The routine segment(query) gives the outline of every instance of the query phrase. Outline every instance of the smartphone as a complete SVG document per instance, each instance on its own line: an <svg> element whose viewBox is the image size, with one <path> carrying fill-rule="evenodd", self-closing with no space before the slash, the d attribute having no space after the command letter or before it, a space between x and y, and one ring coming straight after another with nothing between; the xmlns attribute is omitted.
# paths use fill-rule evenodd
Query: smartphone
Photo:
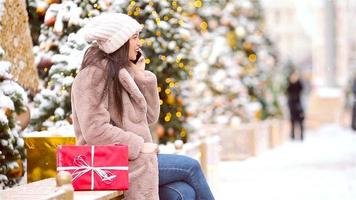
<svg viewBox="0 0 356 200"><path fill-rule="evenodd" d="M136 58L134 61L131 61L135 64L136 64L142 55L141 49L140 51L138 51Z"/></svg>

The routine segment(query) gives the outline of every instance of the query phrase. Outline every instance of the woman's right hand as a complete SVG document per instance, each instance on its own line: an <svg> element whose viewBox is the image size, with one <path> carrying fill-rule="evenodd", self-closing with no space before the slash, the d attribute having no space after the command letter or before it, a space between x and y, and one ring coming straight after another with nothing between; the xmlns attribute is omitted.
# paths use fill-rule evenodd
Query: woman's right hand
<svg viewBox="0 0 356 200"><path fill-rule="evenodd" d="M158 153L158 145L154 143L144 143L142 148L141 151L143 153Z"/></svg>

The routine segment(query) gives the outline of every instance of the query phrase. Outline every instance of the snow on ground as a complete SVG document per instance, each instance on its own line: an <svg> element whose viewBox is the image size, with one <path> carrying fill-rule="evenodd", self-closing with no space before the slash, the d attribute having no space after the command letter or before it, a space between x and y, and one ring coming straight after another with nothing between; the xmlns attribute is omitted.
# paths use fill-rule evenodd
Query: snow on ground
<svg viewBox="0 0 356 200"><path fill-rule="evenodd" d="M336 125L326 125L315 131L308 131L304 142L298 141L290 141L281 146L250 159L242 161L229 161L221 162L219 166L219 181L218 185L213 185L213 190L217 200L223 200L258 200L262 199L267 200L302 200L356 200L356 132L341 128Z"/></svg>

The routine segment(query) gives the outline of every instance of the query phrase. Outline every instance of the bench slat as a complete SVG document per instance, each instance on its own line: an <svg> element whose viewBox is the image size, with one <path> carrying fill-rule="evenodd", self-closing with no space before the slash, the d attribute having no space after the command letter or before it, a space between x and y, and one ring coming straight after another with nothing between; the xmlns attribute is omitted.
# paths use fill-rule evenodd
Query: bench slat
<svg viewBox="0 0 356 200"><path fill-rule="evenodd" d="M53 196L57 189L56 184L55 178L51 178L38 181L34 182L9 189L0 191L0 199L4 199L21 200L25 199L30 200L47 199ZM74 191L74 200L102 200L119 199L119 196L124 193L121 191L115 191L113 190L111 191Z"/></svg>

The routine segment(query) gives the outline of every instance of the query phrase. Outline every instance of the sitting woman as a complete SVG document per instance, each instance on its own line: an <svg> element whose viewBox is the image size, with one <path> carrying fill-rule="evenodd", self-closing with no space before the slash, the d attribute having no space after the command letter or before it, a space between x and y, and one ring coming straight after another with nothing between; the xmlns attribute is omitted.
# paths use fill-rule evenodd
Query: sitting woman
<svg viewBox="0 0 356 200"><path fill-rule="evenodd" d="M139 200L150 200L165 199L169 200L180 199L199 199L210 200L214 198L203 174L199 163L195 160L185 156L158 154L158 146L152 142L152 138L149 128L149 124L156 122L159 116L160 108L156 77L152 72L145 70L145 58L141 54L139 33L142 27L139 23L128 15L116 13L108 13L93 18L84 29L86 41L93 43L85 53L80 71L73 82L71 94L74 127L78 145L91 145L126 144L129 149L129 190L124 192L126 199Z"/></svg>

